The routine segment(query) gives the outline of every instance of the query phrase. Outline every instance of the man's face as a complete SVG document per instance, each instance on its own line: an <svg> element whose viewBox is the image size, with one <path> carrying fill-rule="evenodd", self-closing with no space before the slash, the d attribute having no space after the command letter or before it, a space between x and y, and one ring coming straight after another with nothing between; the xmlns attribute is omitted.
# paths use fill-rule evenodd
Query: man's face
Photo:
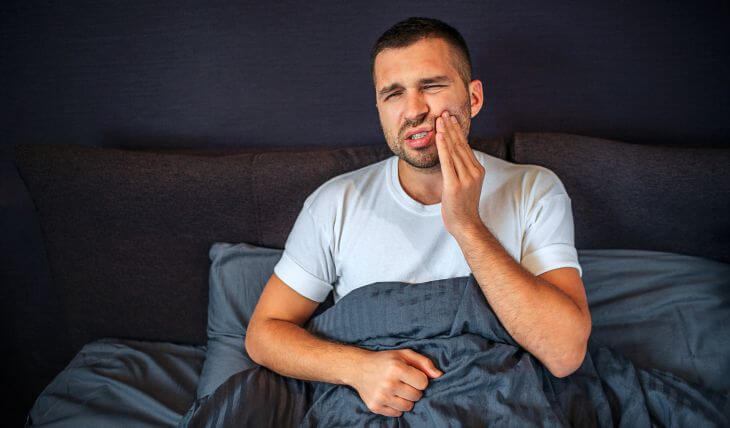
<svg viewBox="0 0 730 428"><path fill-rule="evenodd" d="M387 142L393 153L414 167L425 169L435 169L439 164L438 154L435 142L436 127L435 119L445 111L455 115L465 136L469 135L470 119L478 112L481 105L481 82L475 80L470 83L469 92L455 67L452 50L446 42L437 38L425 38L407 47L382 50L375 59L374 73L376 100L381 125ZM475 90L474 85L478 86L479 95L476 99L476 105L471 93ZM417 139L409 138L412 134L416 135Z"/></svg>

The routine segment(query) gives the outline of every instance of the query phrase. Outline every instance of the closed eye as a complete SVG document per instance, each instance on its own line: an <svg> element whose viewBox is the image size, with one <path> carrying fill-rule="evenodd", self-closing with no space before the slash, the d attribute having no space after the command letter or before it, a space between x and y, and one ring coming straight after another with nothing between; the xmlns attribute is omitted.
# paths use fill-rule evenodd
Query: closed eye
<svg viewBox="0 0 730 428"><path fill-rule="evenodd" d="M440 88L447 86L448 85L427 85L423 87L423 88L427 90L429 89ZM385 99L386 100L390 99L391 97L398 96L402 94L401 92L396 92L387 96Z"/></svg>

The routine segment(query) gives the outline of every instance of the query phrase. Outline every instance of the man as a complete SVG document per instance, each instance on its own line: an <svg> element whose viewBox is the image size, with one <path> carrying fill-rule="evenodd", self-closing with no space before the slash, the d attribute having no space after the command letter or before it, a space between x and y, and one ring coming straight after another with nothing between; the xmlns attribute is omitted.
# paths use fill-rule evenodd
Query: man
<svg viewBox="0 0 730 428"><path fill-rule="evenodd" d="M320 339L301 328L331 290L336 302L355 288L381 281L400 281L414 283L473 274L489 304L512 337L559 378L574 372L584 360L591 322L573 239L573 226L570 201L560 181L551 171L537 166L512 164L469 148L467 138L471 121L483 105L482 82L471 79L471 64L465 41L455 29L435 19L411 18L393 26L380 37L372 52L372 71L379 117L388 145L396 156L335 178L320 186L306 201L288 239L283 254L263 292L250 322L245 347L253 360L282 375L302 379L348 385L354 388L371 412L394 417L412 409L431 380L443 374L428 357L407 349L376 352Z"/></svg>

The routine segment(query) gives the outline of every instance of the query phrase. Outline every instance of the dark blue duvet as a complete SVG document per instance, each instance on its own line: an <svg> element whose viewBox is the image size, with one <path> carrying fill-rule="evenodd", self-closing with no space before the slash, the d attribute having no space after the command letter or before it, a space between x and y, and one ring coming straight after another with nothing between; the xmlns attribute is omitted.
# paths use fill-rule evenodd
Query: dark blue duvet
<svg viewBox="0 0 730 428"><path fill-rule="evenodd" d="M730 426L728 395L704 389L663 371L637 368L629 359L591 340L584 362L574 374L562 379L554 378L542 364L514 342L490 308L473 277L469 276L419 284L379 283L356 289L335 305L311 320L308 328L316 335L374 350L409 348L428 356L444 371L444 375L432 381L413 409L399 418L388 418L370 412L354 390L349 387L284 378L262 367L255 367L232 376L212 394L198 401L182 424L190 427L269 426L484 426L488 425L541 426Z"/></svg>

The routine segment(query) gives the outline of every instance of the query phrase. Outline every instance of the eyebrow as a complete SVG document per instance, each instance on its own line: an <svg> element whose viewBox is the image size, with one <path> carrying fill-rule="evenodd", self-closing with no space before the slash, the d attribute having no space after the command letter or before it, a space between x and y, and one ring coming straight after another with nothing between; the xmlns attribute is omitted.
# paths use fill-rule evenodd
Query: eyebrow
<svg viewBox="0 0 730 428"><path fill-rule="evenodd" d="M448 76L440 75L442 76L437 76L420 79L418 82L420 85L424 85L428 84L437 83L451 82L451 80ZM377 94L381 97L397 89L402 89L405 87L401 84L396 82L379 90Z"/></svg>

